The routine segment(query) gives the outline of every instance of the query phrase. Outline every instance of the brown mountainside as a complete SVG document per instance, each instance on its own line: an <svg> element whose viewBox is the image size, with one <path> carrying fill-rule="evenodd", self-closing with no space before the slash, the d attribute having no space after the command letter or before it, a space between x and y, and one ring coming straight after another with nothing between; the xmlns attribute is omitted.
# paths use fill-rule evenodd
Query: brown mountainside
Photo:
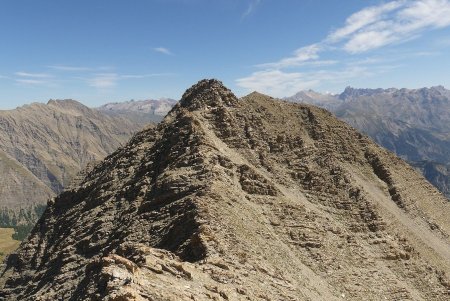
<svg viewBox="0 0 450 301"><path fill-rule="evenodd" d="M112 117L87 107L73 100L52 100L45 104L36 103L18 108L14 110L0 111L0 168L3 178L0 187L0 206L4 212L14 212L22 208L26 208L45 204L48 199L61 192L65 186L69 184L73 177L89 162L102 159L127 141L131 135L142 128L144 124L119 117Z"/></svg>
<svg viewBox="0 0 450 301"><path fill-rule="evenodd" d="M0 190L1 206L8 208L16 208L21 206L19 205L35 205L44 204L54 196L54 192L32 173L16 160L0 150L0 174L2 175L2 179L0 183Z"/></svg>
<svg viewBox="0 0 450 301"><path fill-rule="evenodd" d="M418 173L404 162L323 110L312 106L287 103L254 92L239 100L217 80L203 80L185 92L182 99L157 127L140 132L126 145L95 166L76 187L63 193L50 204L28 239L15 254L9 256L0 280L2 300L369 300L448 300L450 287L450 220L450 203Z"/></svg>

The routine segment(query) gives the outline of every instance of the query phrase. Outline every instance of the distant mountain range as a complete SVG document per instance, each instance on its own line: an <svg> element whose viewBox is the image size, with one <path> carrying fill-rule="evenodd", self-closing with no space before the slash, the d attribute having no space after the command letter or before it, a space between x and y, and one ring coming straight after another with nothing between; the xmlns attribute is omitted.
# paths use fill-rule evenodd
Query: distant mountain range
<svg viewBox="0 0 450 301"><path fill-rule="evenodd" d="M313 104L328 109L338 117L369 136L379 144L394 152L420 170L428 180L441 190L446 196L450 198L450 91L441 86L418 89L356 89L349 87L342 93L338 95L321 94L313 91L303 91L285 99L290 101Z"/></svg>
<svg viewBox="0 0 450 301"><path fill-rule="evenodd" d="M148 99L150 100L132 100L125 102L119 102L109 103L97 108L100 111L113 116L122 116L128 119L132 118L141 122L160 122L163 118L172 108L178 101L172 99L166 98L162 98L158 100Z"/></svg>

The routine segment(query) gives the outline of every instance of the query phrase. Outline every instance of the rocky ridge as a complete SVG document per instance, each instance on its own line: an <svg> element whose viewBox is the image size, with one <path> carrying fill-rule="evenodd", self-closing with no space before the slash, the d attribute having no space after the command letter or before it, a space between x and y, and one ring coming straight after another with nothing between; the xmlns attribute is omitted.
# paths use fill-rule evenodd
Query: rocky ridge
<svg viewBox="0 0 450 301"><path fill-rule="evenodd" d="M88 171L79 185L63 193L51 202L28 239L15 254L9 256L0 280L0 298L7 300L339 300L448 300L450 291L450 221L450 203L414 169L324 110L312 106L287 103L254 92L239 100L217 80L203 80L185 92L182 99L157 127L138 132L130 142Z"/></svg>
<svg viewBox="0 0 450 301"><path fill-rule="evenodd" d="M358 89L347 87L343 93L335 96L308 91L300 92L286 100L317 105L331 111L339 118L345 121L360 131L370 136L374 141L392 151L423 172L427 179L450 198L450 178L446 172L440 172L450 168L450 91L441 86L417 89ZM445 166L445 168L436 168L439 166ZM428 168L424 169L424 162Z"/></svg>

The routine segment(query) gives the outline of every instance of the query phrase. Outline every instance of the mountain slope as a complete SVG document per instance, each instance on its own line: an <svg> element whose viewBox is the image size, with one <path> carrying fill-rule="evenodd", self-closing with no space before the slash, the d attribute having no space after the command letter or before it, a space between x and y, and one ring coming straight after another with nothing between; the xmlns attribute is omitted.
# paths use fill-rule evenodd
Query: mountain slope
<svg viewBox="0 0 450 301"><path fill-rule="evenodd" d="M100 163L72 190L64 192L51 203L28 239L15 254L9 256L0 281L2 298L6 300L203 300L396 300L448 300L450 263L450 203L419 174L408 165L325 111L314 107L283 102L254 92L239 100L217 80L203 80L185 92L182 99L157 127L137 133L130 142Z"/></svg>
<svg viewBox="0 0 450 301"><path fill-rule="evenodd" d="M318 93L309 94L312 98L298 97L301 93L286 99L290 101L314 104L330 110L338 117L369 136L381 145L392 151L415 166L419 166L423 163L444 165L450 170L450 91L438 85L438 87L415 89L356 89L348 87L345 91L332 100L330 95L322 95ZM450 178L445 173L435 174L442 169L435 169L433 173L424 173L428 180L436 186L450 198ZM327 101L321 101L325 97Z"/></svg>
<svg viewBox="0 0 450 301"><path fill-rule="evenodd" d="M88 162L100 160L126 142L132 134L143 127L142 123L132 121L117 117L111 117L91 109L75 101L69 100L58 101L52 100L45 104L36 103L7 111L0 111L0 168L3 172L4 179L0 185L0 205L2 213L9 212L16 212L21 209L46 204L47 200L59 193Z"/></svg>
<svg viewBox="0 0 450 301"><path fill-rule="evenodd" d="M2 175L2 179L0 186L1 206L9 208L14 208L25 204L30 205L45 204L48 200L54 196L54 192L41 181L26 168L15 160L2 151L0 149L0 174ZM18 204L18 200L24 201Z"/></svg>

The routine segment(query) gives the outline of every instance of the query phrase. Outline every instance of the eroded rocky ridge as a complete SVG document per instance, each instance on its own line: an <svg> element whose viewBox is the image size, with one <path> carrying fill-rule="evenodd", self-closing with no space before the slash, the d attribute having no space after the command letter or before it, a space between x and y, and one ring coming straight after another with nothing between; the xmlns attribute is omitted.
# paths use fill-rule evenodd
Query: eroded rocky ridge
<svg viewBox="0 0 450 301"><path fill-rule="evenodd" d="M140 132L126 145L95 166L78 185L52 201L27 240L16 253L9 256L0 280L0 298L4 300L409 300L449 300L450 240L450 203L414 169L324 110L312 106L287 103L255 92L239 100L217 80L203 80L185 92L182 99L157 127Z"/></svg>
<svg viewBox="0 0 450 301"><path fill-rule="evenodd" d="M285 98L290 101L313 104L325 108L360 131L368 135L376 142L395 153L423 172L425 177L450 199L450 175L445 171L450 169L450 91L441 86L417 89L358 89L347 87L344 92L339 95L322 94L312 91L302 91L291 97Z"/></svg>

